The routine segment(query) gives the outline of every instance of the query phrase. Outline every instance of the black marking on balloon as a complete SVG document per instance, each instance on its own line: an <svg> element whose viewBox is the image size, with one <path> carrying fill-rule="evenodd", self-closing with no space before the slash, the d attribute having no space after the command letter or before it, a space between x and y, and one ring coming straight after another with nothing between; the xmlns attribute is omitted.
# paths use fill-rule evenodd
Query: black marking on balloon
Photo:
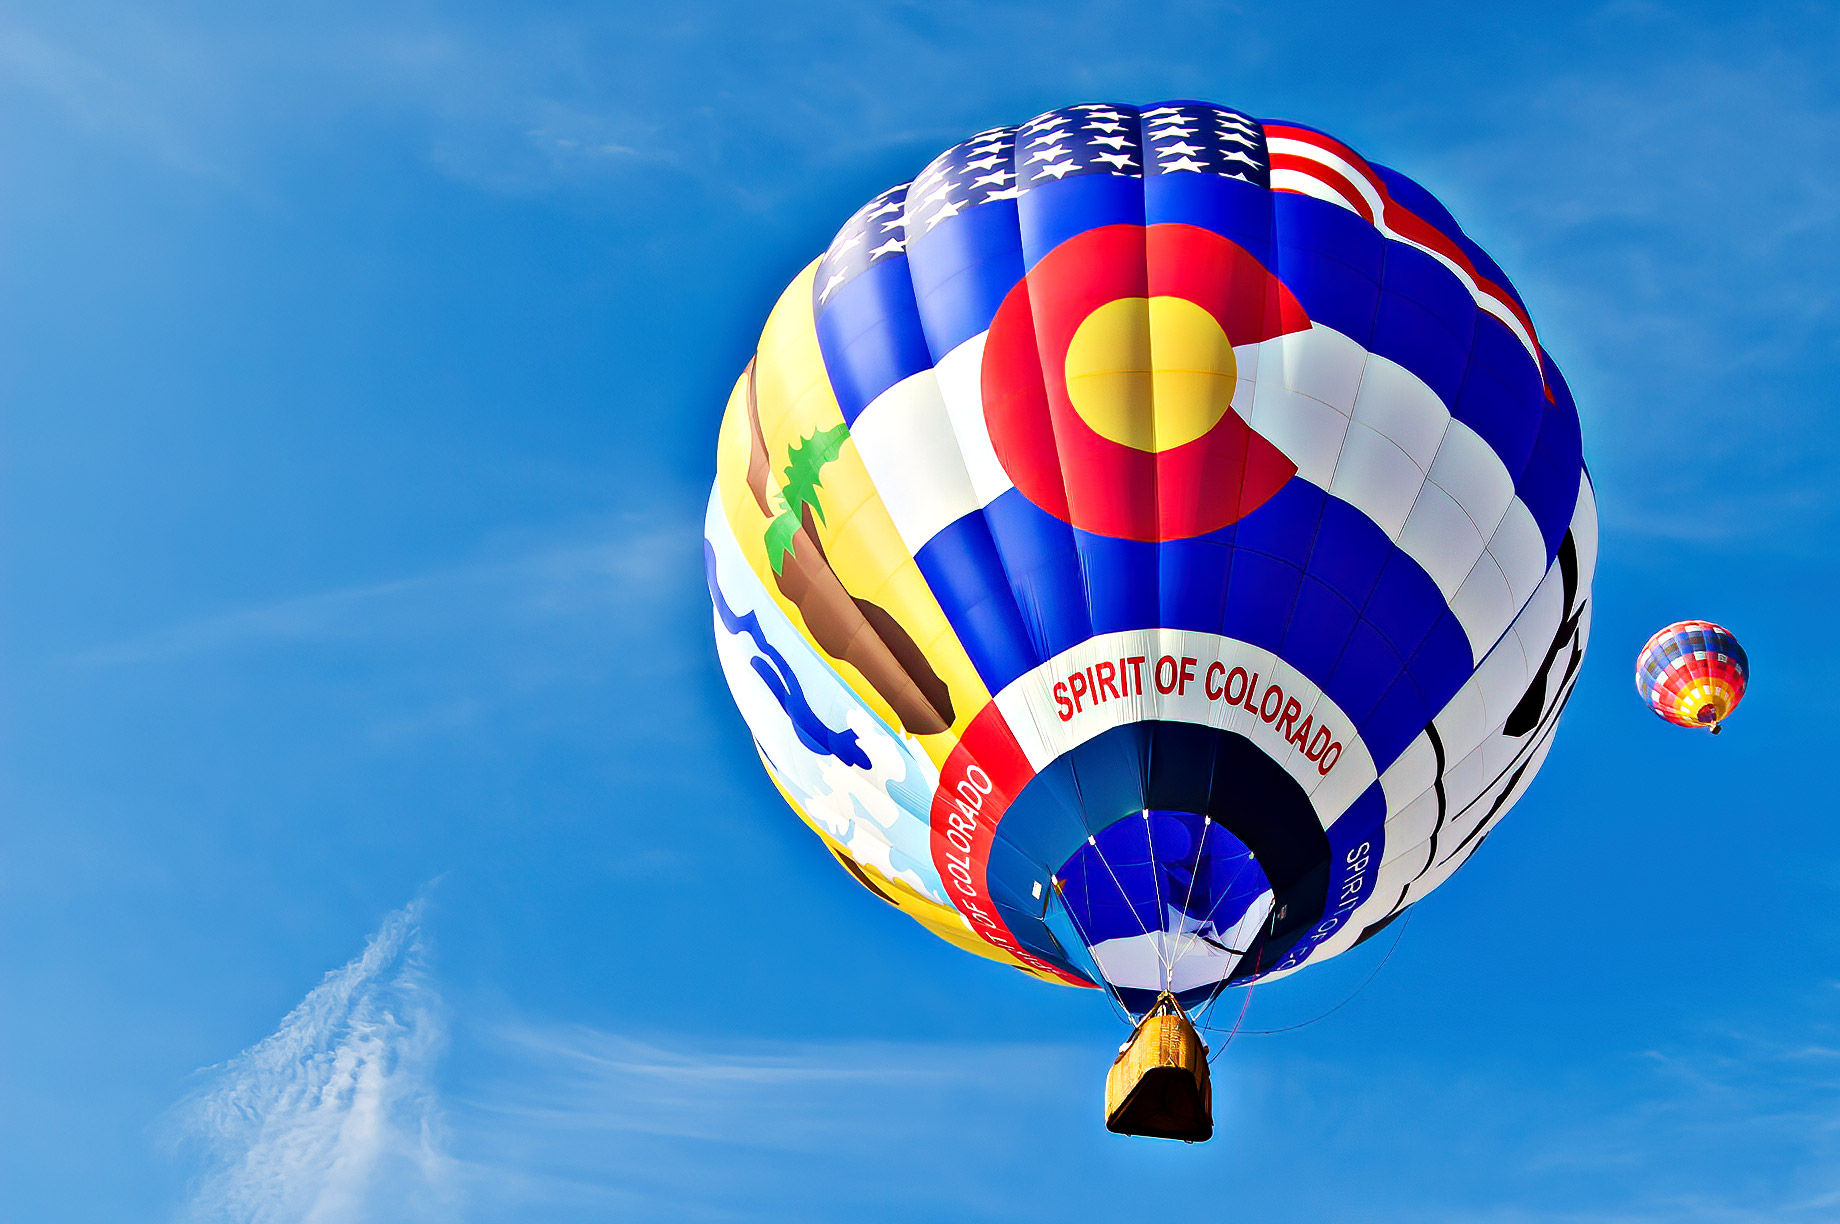
<svg viewBox="0 0 1840 1224"><path fill-rule="evenodd" d="M1538 722L1545 707L1550 672L1561 649L1574 637L1583 607L1573 607L1578 581L1578 565L1573 534L1568 530L1557 553L1563 585L1563 604L1568 613L1558 627L1544 660L1535 677L1503 725L1503 733L1518 739L1531 731Z"/></svg>
<svg viewBox="0 0 1840 1224"><path fill-rule="evenodd" d="M851 876L866 889L890 905L900 908L897 902L882 889L875 884L862 869L847 856L833 849L830 851L840 864L845 867Z"/></svg>
<svg viewBox="0 0 1840 1224"><path fill-rule="evenodd" d="M1425 870L1421 869L1420 876L1436 858L1437 841L1446 821L1447 813L1447 794L1444 781L1447 764L1446 753L1441 739L1434 722L1426 725L1425 733L1433 749L1435 761L1434 789L1438 806L1436 823L1429 839L1429 851ZM1409 882L1402 888L1400 902L1404 899L1405 890L1411 886Z"/></svg>
<svg viewBox="0 0 1840 1224"><path fill-rule="evenodd" d="M1451 819L1454 824L1512 773L1514 778L1497 794L1488 812L1450 853L1439 859L1436 842L1446 823L1444 776L1448 764L1434 726L1426 727L1437 757L1435 785L1439 798L1439 820L1431 836L1425 866L1401 888L1399 907L1413 886L1436 866L1441 866L1469 847L1472 854L1498 815L1530 765L1533 756L1556 729L1557 718L1567 704L1583 654L1578 645L1578 629L1589 599L1572 606L1578 597L1579 571L1574 534L1568 530L1558 551L1563 603L1567 610L1537 676L1502 727L1502 734L1517 739L1531 736L1517 750L1514 760ZM1570 648L1563 674L1554 685L1551 674L1560 652ZM1546 700L1549 691L1558 694L1550 703Z"/></svg>
<svg viewBox="0 0 1840 1224"><path fill-rule="evenodd" d="M1357 947L1372 937L1380 933L1404 913L1407 907L1401 907L1394 910L1376 922L1366 927L1350 947Z"/></svg>

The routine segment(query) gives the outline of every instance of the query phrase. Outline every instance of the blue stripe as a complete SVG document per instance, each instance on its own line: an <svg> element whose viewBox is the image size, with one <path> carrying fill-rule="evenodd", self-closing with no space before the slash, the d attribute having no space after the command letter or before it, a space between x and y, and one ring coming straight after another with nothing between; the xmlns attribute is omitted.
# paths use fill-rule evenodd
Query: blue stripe
<svg viewBox="0 0 1840 1224"><path fill-rule="evenodd" d="M1017 606L986 514L979 510L960 518L936 534L916 554L915 561L987 689L993 694L1041 661Z"/></svg>
<svg viewBox="0 0 1840 1224"><path fill-rule="evenodd" d="M1065 240L1095 227L1117 224L1144 225L1145 191L1142 179L1090 173L1036 186L1024 193L1018 201L1018 217L1022 249L1030 269Z"/></svg>
<svg viewBox="0 0 1840 1224"><path fill-rule="evenodd" d="M1522 342L1495 316L1482 312L1478 317L1468 365L1460 391L1451 409L1453 417L1475 431L1495 452L1510 475L1516 479L1526 466L1547 407L1539 374Z"/></svg>
<svg viewBox="0 0 1840 1224"><path fill-rule="evenodd" d="M1288 193L1271 193L1276 261L1268 266L1293 293L1312 320L1351 338L1366 348L1371 346L1383 267L1389 246L1387 239L1358 216L1344 208L1312 197Z"/></svg>
<svg viewBox="0 0 1840 1224"><path fill-rule="evenodd" d="M1192 225L1219 233L1244 248L1262 263L1270 267L1274 233L1272 194L1253 184L1209 174L1177 173L1152 176L1143 185L1145 223L1150 224L1175 223Z"/></svg>
<svg viewBox="0 0 1840 1224"><path fill-rule="evenodd" d="M899 381L933 365L921 323L905 258L898 255L875 265L839 289L816 317L816 332L825 367L846 423L852 424L874 398Z"/></svg>
<svg viewBox="0 0 1840 1224"><path fill-rule="evenodd" d="M926 233L909 239L907 257L927 341L935 361L968 339L988 329L1001 302L1025 273L1015 201L1005 200L985 204L942 221Z"/></svg>
<svg viewBox="0 0 1840 1224"><path fill-rule="evenodd" d="M1574 516L1583 469L1581 432L1577 412L1569 390L1558 370L1549 360L1546 364L1549 385L1554 395L1554 403L1543 406L1541 425L1531 453L1516 482L1516 493L1529 509L1544 538L1549 563L1556 554Z"/></svg>
<svg viewBox="0 0 1840 1224"><path fill-rule="evenodd" d="M1448 407L1454 407L1468 361L1477 317L1482 313L1470 292L1449 268L1424 251L1400 242L1388 242L1370 351L1400 364L1425 382Z"/></svg>

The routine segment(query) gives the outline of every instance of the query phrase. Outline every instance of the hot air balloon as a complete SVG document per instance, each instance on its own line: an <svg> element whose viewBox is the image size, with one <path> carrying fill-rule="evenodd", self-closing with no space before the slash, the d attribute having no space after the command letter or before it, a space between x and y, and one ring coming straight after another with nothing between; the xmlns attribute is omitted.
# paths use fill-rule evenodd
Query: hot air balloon
<svg viewBox="0 0 1840 1224"><path fill-rule="evenodd" d="M1192 1022L1227 988L1276 979L1344 952L1380 930L1464 864L1535 777L1571 692L1588 636L1597 526L1574 401L1507 277L1424 188L1319 131L1206 103L1074 105L971 137L858 209L773 308L722 417L704 547L720 663L766 770L785 799L856 881L948 942L1045 980L1102 990L1136 1027L1110 1078L1108 1126L1193 1140L1209 1134L1206 1055Z"/></svg>
<svg viewBox="0 0 1840 1224"><path fill-rule="evenodd" d="M1709 621L1689 620L1668 625L1650 638L1638 656L1635 671L1636 692L1654 713L1673 724L1720 732L1722 723L1743 699L1748 679L1748 658L1735 637L1725 627Z"/></svg>

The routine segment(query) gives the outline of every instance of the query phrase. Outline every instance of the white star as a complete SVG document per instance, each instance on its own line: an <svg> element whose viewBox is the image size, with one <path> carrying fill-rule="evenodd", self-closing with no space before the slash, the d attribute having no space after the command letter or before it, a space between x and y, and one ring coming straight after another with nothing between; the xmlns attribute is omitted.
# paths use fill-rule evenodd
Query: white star
<svg viewBox="0 0 1840 1224"><path fill-rule="evenodd" d="M1066 150L1059 147L1054 147L1037 152L1029 158L1029 164L1039 161L1051 161L1056 158L1065 156Z"/></svg>
<svg viewBox="0 0 1840 1224"><path fill-rule="evenodd" d="M1063 134L1056 132L1048 132L1034 137L1029 143L1030 148L1031 147L1045 143L1051 143L1059 140L1063 138Z"/></svg>
<svg viewBox="0 0 1840 1224"><path fill-rule="evenodd" d="M1017 199L1022 192L1020 187L1011 187L998 191L991 192L986 198L986 202L1007 199Z"/></svg>
<svg viewBox="0 0 1840 1224"><path fill-rule="evenodd" d="M1179 171L1190 171L1199 172L1204 169L1203 163L1196 162L1193 158L1184 156L1172 162L1164 164L1159 167L1161 172L1168 173Z"/></svg>
<svg viewBox="0 0 1840 1224"><path fill-rule="evenodd" d="M1086 124L1086 130L1094 130L1113 133L1123 130L1123 124L1113 121L1105 121Z"/></svg>
<svg viewBox="0 0 1840 1224"><path fill-rule="evenodd" d="M900 239L891 239L890 241L871 250L870 257L872 261L881 257L886 254L899 253L904 250L904 241Z"/></svg>
<svg viewBox="0 0 1840 1224"><path fill-rule="evenodd" d="M926 227L928 232L946 218L957 214L963 205L956 201L947 201L927 220Z"/></svg>
<svg viewBox="0 0 1840 1224"><path fill-rule="evenodd" d="M1163 106L1151 110L1139 112L1142 118L1149 120L1162 116L1178 116L1182 113L1177 107Z"/></svg>
<svg viewBox="0 0 1840 1224"><path fill-rule="evenodd" d="M1059 114L1050 114L1042 116L1030 121L1021 128L1019 132L1034 132L1070 122L1066 116Z"/></svg>
<svg viewBox="0 0 1840 1224"><path fill-rule="evenodd" d="M948 181L942 184L927 194L920 202L922 206L944 198L948 196L957 189L957 184Z"/></svg>
<svg viewBox="0 0 1840 1224"><path fill-rule="evenodd" d="M1005 170L998 170L991 174L977 177L971 184L972 189L988 185L994 185L1001 187L1005 181L1013 177L1012 172Z"/></svg>
<svg viewBox="0 0 1840 1224"><path fill-rule="evenodd" d="M1099 136L1088 141L1090 145L1109 145L1114 151L1124 147L1131 142L1127 137L1119 136Z"/></svg>
<svg viewBox="0 0 1840 1224"><path fill-rule="evenodd" d="M987 170L998 165L1006 159L995 154L965 163L965 168L969 170Z"/></svg>
<svg viewBox="0 0 1840 1224"><path fill-rule="evenodd" d="M1232 131L1223 131L1218 134L1220 141L1234 143L1250 148L1257 148L1257 142L1248 135Z"/></svg>
<svg viewBox="0 0 1840 1224"><path fill-rule="evenodd" d="M1153 141L1173 137L1185 138L1195 133L1195 128L1177 125L1146 132L1146 138Z"/></svg>
<svg viewBox="0 0 1840 1224"><path fill-rule="evenodd" d="M891 213L900 213L903 208L903 203L899 200L889 198L882 206L867 214L867 219L871 219Z"/></svg>
<svg viewBox="0 0 1840 1224"><path fill-rule="evenodd" d="M1184 141L1161 147L1156 150L1158 156L1166 156L1173 153L1186 156L1203 151L1201 147L1194 146Z"/></svg>
<svg viewBox="0 0 1840 1224"><path fill-rule="evenodd" d="M833 255L840 255L863 241L865 236L864 232L859 231L852 234L844 241L833 248Z"/></svg>
<svg viewBox="0 0 1840 1224"><path fill-rule="evenodd" d="M1115 153L1100 153L1095 156L1095 160L1107 162L1113 165L1116 169L1121 170L1135 164L1127 154Z"/></svg>
<svg viewBox="0 0 1840 1224"><path fill-rule="evenodd" d="M829 296L845 282L846 278L843 273L839 272L833 274L819 294L820 303L827 301Z"/></svg>
<svg viewBox="0 0 1840 1224"><path fill-rule="evenodd" d="M1070 160L1043 167L1038 173L1038 177L1045 177L1052 174L1058 181L1067 174L1078 169L1077 163Z"/></svg>
<svg viewBox="0 0 1840 1224"><path fill-rule="evenodd" d="M1237 161L1256 168L1262 168L1260 162L1256 159L1236 150L1223 150L1222 155L1224 161Z"/></svg>

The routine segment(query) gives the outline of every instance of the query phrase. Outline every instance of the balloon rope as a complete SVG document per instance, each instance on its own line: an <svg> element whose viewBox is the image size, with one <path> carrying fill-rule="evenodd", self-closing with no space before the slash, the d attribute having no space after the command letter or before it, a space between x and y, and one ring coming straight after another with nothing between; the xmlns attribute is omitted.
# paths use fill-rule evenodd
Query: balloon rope
<svg viewBox="0 0 1840 1224"><path fill-rule="evenodd" d="M1098 969L1098 986L1108 1002L1119 1011L1119 1019L1132 1029L1138 1027L1128 1007L1124 1007L1124 999L1117 997L1117 987L1112 986L1110 977L1106 977L1106 965L1098 963L1098 955L1093 950L1093 943L1080 924L1080 919L1069 905L1057 879L1054 883L1054 896L1060 897L1060 905L1067 915L1067 920L1073 923L1073 931L1086 946L1086 954L1093 958L1093 967Z"/></svg>
<svg viewBox="0 0 1840 1224"><path fill-rule="evenodd" d="M1202 833L1195 847L1195 857L1190 873L1190 881L1180 913L1184 917L1189 917L1196 883L1200 872L1205 850L1205 840L1213 825L1210 817L1205 815ZM1195 933L1207 924L1205 920L1194 928L1185 944L1182 934L1178 932L1174 950L1171 956L1171 976L1175 966L1195 940Z"/></svg>
<svg viewBox="0 0 1840 1224"><path fill-rule="evenodd" d="M1097 844L1096 835L1089 834L1088 843L1094 850L1096 856L1105 867L1119 893L1120 897L1147 939L1151 939L1151 932L1137 911L1115 870ZM1160 966L1168 973L1169 965L1165 955L1167 950L1159 940L1151 940L1157 952ZM1089 952L1092 946L1089 940L1088 945ZM1154 881L1154 861L1152 869ZM1082 932L1082 939L1086 937Z"/></svg>
<svg viewBox="0 0 1840 1224"><path fill-rule="evenodd" d="M1178 942L1174 960L1179 961L1200 937L1200 932L1204 927L1214 924L1215 917L1222 905L1235 894L1233 888L1239 881L1245 869L1244 865L1236 869L1227 889L1220 895L1216 897L1201 921L1189 934L1186 943ZM1276 909L1276 896L1267 908L1268 916L1275 915ZM1247 949L1237 949L1227 948L1226 950L1242 956ZM1220 988L1216 988L1215 996L1211 996L1208 1002L1203 1007L1211 1005L1213 998L1217 997ZM1227 976L1231 976L1232 968L1229 968ZM1257 862L1248 855L1248 861ZM1251 913L1251 905L1246 912ZM1216 925L1216 934L1220 933Z"/></svg>
<svg viewBox="0 0 1840 1224"><path fill-rule="evenodd" d="M1211 1065L1227 1047L1231 1045L1245 1019L1253 993L1255 983L1249 983L1240 1009L1233 1026L1220 1046L1208 1059ZM1255 974L1259 961L1255 961Z"/></svg>
<svg viewBox="0 0 1840 1224"><path fill-rule="evenodd" d="M1293 1031L1315 1024L1345 1007L1366 989L1385 967L1397 950L1410 919L1409 909L1401 914L1403 920L1392 944L1383 958L1355 990L1340 1002L1314 1018L1299 1023L1271 1029L1255 1030L1246 1030L1247 1035L1271 1035Z"/></svg>
<svg viewBox="0 0 1840 1224"><path fill-rule="evenodd" d="M1161 989L1166 992L1173 991L1174 956L1168 941L1167 925L1168 921L1168 907L1163 903L1162 890L1163 873L1159 868L1150 810L1146 807L1142 812L1149 858L1149 869L1159 926L1154 938L1162 971Z"/></svg>
<svg viewBox="0 0 1840 1224"><path fill-rule="evenodd" d="M1051 876L1051 890L1054 896L1060 899L1063 908L1098 971L1102 991L1127 1025L1134 1028L1135 1024L1128 1009L1116 995L1116 989L1105 975L1104 969L1093 952L1091 943L1071 905L1065 901L1062 883Z"/></svg>

